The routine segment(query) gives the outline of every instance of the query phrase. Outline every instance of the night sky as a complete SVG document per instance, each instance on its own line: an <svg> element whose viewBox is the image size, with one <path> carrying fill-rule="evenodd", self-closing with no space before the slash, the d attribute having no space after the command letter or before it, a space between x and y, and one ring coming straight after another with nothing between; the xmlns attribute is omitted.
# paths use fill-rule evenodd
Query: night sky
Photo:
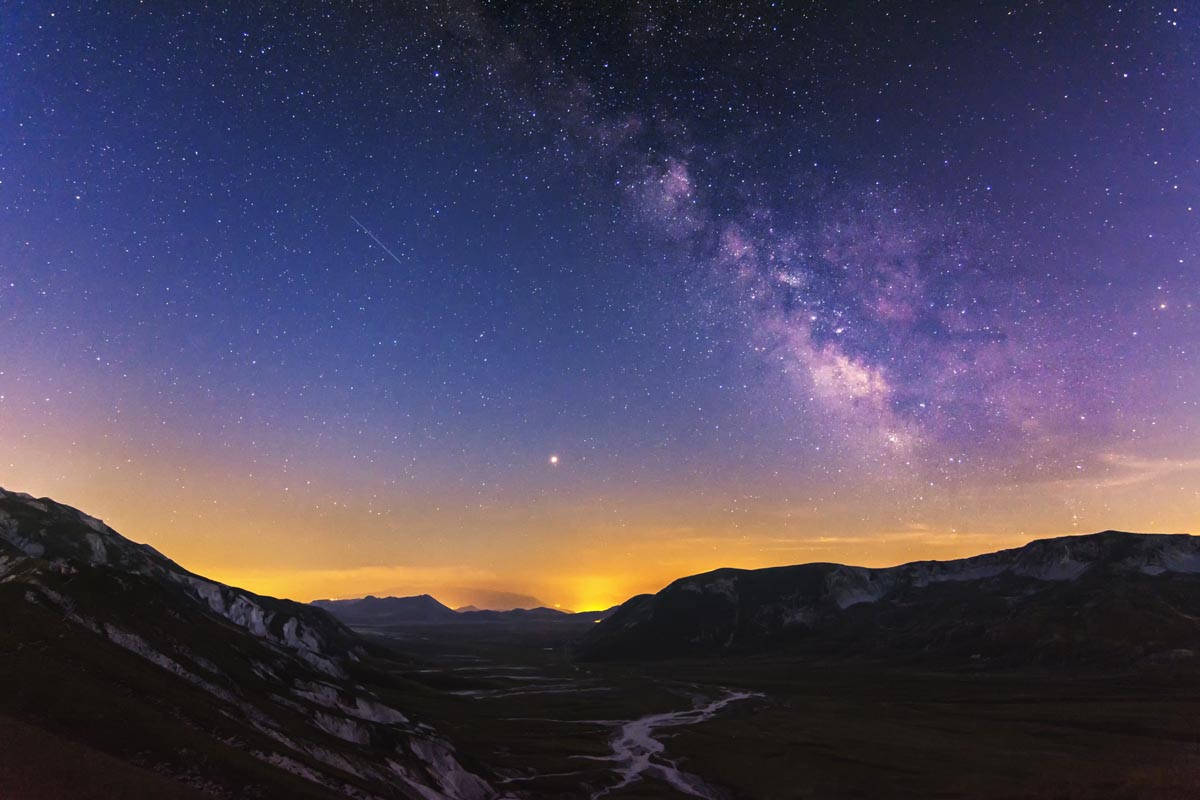
<svg viewBox="0 0 1200 800"><path fill-rule="evenodd" d="M455 605L501 589L576 608L606 606L699 570L828 560L875 565L979 553L1042 536L1102 530L1200 531L1200 10L1191 4L953 3L534 4L7 2L0 14L0 485L73 503L211 578L293 598L429 591Z"/></svg>

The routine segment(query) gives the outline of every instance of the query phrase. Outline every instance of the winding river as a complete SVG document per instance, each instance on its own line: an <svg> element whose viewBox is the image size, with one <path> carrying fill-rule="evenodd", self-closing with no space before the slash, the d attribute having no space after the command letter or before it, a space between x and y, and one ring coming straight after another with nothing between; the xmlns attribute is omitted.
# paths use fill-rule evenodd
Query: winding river
<svg viewBox="0 0 1200 800"><path fill-rule="evenodd" d="M725 695L704 705L689 710L656 714L622 723L612 743L612 755L605 758L616 763L615 768L621 779L618 784L604 789L591 796L595 800L644 778L655 778L664 781L683 794L708 800L720 800L722 794L698 777L678 769L674 762L664 756L664 744L654 737L655 730L696 724L709 720L731 703L762 695L755 693L725 689Z"/></svg>

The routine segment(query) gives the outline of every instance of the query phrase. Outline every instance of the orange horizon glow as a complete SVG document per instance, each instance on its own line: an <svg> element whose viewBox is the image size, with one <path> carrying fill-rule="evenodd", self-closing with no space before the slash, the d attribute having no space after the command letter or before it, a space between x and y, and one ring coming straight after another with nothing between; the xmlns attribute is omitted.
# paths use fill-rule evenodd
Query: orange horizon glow
<svg viewBox="0 0 1200 800"><path fill-rule="evenodd" d="M821 502L799 506L773 486L748 501L730 502L728 488L684 485L671 492L625 492L603 497L577 490L475 506L460 502L453 493L385 494L379 486L294 487L271 475L247 482L218 471L138 457L123 469L95 468L86 480L42 470L4 468L0 486L67 503L102 519L127 538L149 544L190 571L261 594L304 601L365 596L430 594L452 608L475 603L479 592L501 591L533 596L545 604L579 611L608 608L638 594L657 591L676 579L722 567L755 568L821 561L880 567L919 560L959 558L1021 545L1036 538L1118 529L1146 532L1186 532L1200 529L1196 507L1180 500L1180 482L1197 483L1198 465L1179 461L1140 465L1093 484L1083 481L970 488L952 501L935 497L916 509L890 507L887 495L870 486L841 491ZM914 517L910 523L894 524L903 515Z"/></svg>
<svg viewBox="0 0 1200 800"><path fill-rule="evenodd" d="M819 536L811 547L796 546L795 553L809 552L812 556L793 559L774 559L764 556L698 558L670 562L678 566L672 570L632 570L626 564L613 574L569 574L549 583L534 577L526 583L487 583L473 588L483 591L500 591L534 595L546 606L576 611L605 610L640 594L655 593L677 579L722 568L754 569L820 562L878 568L925 560L953 560L1021 546L1036 539L1062 535L1085 535L1102 529L1091 530L1042 535L989 535L962 537L956 543L940 535L883 537L871 545L877 557L863 557L861 544L826 545ZM469 587L446 587L422 578L406 585L388 576L389 567L369 567L343 572L319 570L306 571L228 570L217 564L204 570L182 565L211 579L265 595L308 602L323 599L351 599L367 596L409 596L427 593L451 608L480 604ZM1147 533L1185 533L1189 531L1158 530ZM322 591L314 587L334 587L338 591Z"/></svg>

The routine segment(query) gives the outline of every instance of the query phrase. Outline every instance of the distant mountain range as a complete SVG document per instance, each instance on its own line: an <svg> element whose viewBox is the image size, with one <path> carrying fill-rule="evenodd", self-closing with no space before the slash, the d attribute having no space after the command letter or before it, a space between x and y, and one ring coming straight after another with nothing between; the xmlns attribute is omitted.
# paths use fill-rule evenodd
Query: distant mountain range
<svg viewBox="0 0 1200 800"><path fill-rule="evenodd" d="M411 625L482 623L499 623L596 622L615 609L606 611L570 612L545 607L499 611L477 609L472 606L456 610L451 609L428 594L408 597L367 597L356 599L314 601L312 605L327 611L349 626L374 627Z"/></svg>
<svg viewBox="0 0 1200 800"><path fill-rule="evenodd" d="M428 594L408 597L382 597L368 596L360 599L328 600L313 601L312 605L329 612L346 624L363 626L418 623L422 624L459 622L459 613L441 603Z"/></svg>
<svg viewBox="0 0 1200 800"><path fill-rule="evenodd" d="M544 607L525 609L514 609L507 611L480 610L460 613L460 617L467 622L506 622L510 623L567 622L584 622L595 623L615 611L615 607L609 610L576 612Z"/></svg>
<svg viewBox="0 0 1200 800"><path fill-rule="evenodd" d="M403 711L406 686L386 679L383 658L328 613L308 605L256 595L191 574L153 549L123 538L99 520L55 502L0 490L0 687L0 726L7 730L41 729L55 747L39 770L49 781L59 760L85 757L114 767L92 777L113 797L192 796L283 798L375 797L481 799L498 793L460 764L450 743ZM19 796L55 796L26 785ZM179 793L163 794L163 783L173 784Z"/></svg>
<svg viewBox="0 0 1200 800"><path fill-rule="evenodd" d="M635 659L708 656L784 651L817 659L864 659L981 667L1073 664L1108 668L1168 662L1192 662L1200 651L1200 536L1110 532L1042 540L1014 549L954 561L923 561L881 570L823 563L753 570L723 569L677 580L655 595L635 596L589 632L579 649L586 659Z"/></svg>
<svg viewBox="0 0 1200 800"><path fill-rule="evenodd" d="M455 610L490 610L505 611L517 609L527 609L547 606L548 604L535 596L505 591L472 587L461 587L450 586L438 590L437 594L441 596L438 602L442 602L447 598L452 599ZM400 597L414 596L411 591L403 588L390 588L370 593L377 597L395 596Z"/></svg>

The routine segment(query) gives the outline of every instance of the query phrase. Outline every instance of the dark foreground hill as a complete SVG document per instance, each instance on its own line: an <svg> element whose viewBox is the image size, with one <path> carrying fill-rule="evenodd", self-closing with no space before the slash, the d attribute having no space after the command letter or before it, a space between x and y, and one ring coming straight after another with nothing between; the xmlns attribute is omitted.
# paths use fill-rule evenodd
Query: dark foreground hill
<svg viewBox="0 0 1200 800"><path fill-rule="evenodd" d="M307 605L260 596L191 574L151 548L127 540L96 519L62 504L0 490L0 687L0 737L14 746L0 746L0 775L25 798L61 796L62 763L87 764L88 785L107 797L203 796L273 798L455 798L466 800L496 796L491 787L460 764L450 743L403 711L405 686L386 678L380 663L359 638L326 612Z"/></svg>
<svg viewBox="0 0 1200 800"><path fill-rule="evenodd" d="M1034 541L1020 548L948 562L926 561L881 570L823 563L754 570L723 569L677 580L657 594L634 597L591 631L580 649L585 657L632 659L787 651L812 657L982 667L1070 665L1120 668L1167 662L1190 664L1200 649L1200 537L1111 532Z"/></svg>

